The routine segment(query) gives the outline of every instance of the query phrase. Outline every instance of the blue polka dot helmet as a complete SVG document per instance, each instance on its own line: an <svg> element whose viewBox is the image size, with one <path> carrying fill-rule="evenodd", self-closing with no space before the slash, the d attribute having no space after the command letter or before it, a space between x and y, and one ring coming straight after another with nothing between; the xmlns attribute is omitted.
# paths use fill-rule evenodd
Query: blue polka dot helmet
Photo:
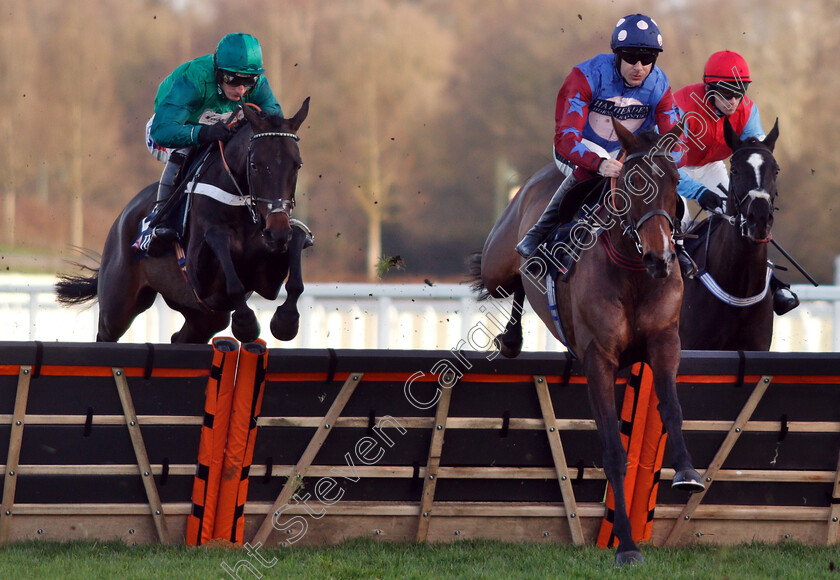
<svg viewBox="0 0 840 580"><path fill-rule="evenodd" d="M645 49L658 52L663 51L662 35L657 25L653 19L642 14L632 14L619 19L612 33L610 47L613 52L630 49Z"/></svg>

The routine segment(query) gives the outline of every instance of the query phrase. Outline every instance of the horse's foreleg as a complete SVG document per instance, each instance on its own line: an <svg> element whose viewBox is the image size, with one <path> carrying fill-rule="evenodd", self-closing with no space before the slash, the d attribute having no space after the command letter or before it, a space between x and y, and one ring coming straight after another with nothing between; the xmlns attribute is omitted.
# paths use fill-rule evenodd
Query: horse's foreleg
<svg viewBox="0 0 840 580"><path fill-rule="evenodd" d="M515 358L521 353L523 341L523 333L521 324L525 294L524 288L520 282L519 286L515 289L513 296L511 314L504 331L496 337L500 346L500 353L507 358Z"/></svg>
<svg viewBox="0 0 840 580"><path fill-rule="evenodd" d="M302 271L301 256L307 235L303 230L297 227L293 227L293 236L288 248L289 266L288 278L285 285L286 299L276 310L270 324L270 329L273 336L279 340L286 341L294 339L298 334L300 317L297 307L297 303L304 290Z"/></svg>
<svg viewBox="0 0 840 580"><path fill-rule="evenodd" d="M693 466L682 432L682 411L677 397L676 380L680 357L680 344L677 331L673 330L662 334L648 343L648 354L654 378L654 386L659 403L658 408L662 422L670 440L672 452L672 465L675 471L672 487L685 490L692 493L702 491L705 487L700 476Z"/></svg>
<svg viewBox="0 0 840 580"><path fill-rule="evenodd" d="M599 351L594 342L587 348L584 358L584 368L587 379L590 404L596 424L599 438L602 446L605 475L613 490L615 506L613 524L613 531L619 542L615 557L616 564L644 561L640 550L633 540L631 526L627 511L624 486L627 456L621 442L614 390L617 368L617 364Z"/></svg>
<svg viewBox="0 0 840 580"><path fill-rule="evenodd" d="M213 252L218 260L224 274L226 294L234 307L232 318L232 330L235 338L242 342L250 342L255 340L259 337L260 327L255 314L248 306L246 300L246 291L244 285L235 269L231 254L231 240L230 233L224 228L214 225L205 232L204 241Z"/></svg>

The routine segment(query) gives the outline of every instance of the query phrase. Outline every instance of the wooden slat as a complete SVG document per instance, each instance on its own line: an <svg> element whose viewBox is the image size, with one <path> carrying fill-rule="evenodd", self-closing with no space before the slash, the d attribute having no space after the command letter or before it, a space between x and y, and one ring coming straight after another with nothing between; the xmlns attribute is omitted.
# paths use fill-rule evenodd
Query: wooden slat
<svg viewBox="0 0 840 580"><path fill-rule="evenodd" d="M665 542L666 545L675 545L679 541L695 511L717 476L718 472L734 446L743 430L743 426L748 422L752 414L772 381L773 377L764 375L760 378L754 388L713 459L703 475L703 479L706 486L704 491L692 494L674 525Z"/></svg>
<svg viewBox="0 0 840 580"><path fill-rule="evenodd" d="M715 481L760 482L810 483L828 483L834 479L834 472L828 471L806 470L754 470L720 469L714 478ZM672 480L675 472L672 468L662 468L661 473L661 480Z"/></svg>
<svg viewBox="0 0 840 580"><path fill-rule="evenodd" d="M5 544L10 540L12 517L15 511L14 504L19 460L31 376L31 367L22 365L19 370L18 379L6 465L2 501L2 513L0 513L0 544Z"/></svg>
<svg viewBox="0 0 840 580"><path fill-rule="evenodd" d="M573 490L563 447L557 427L556 417L551 400L545 376L534 376L533 379L540 405L555 467L557 479L560 486L563 501L567 511L567 518L573 541L577 545L583 544L585 540L581 524L577 512L576 501Z"/></svg>
<svg viewBox="0 0 840 580"><path fill-rule="evenodd" d="M448 429L477 429L500 430L503 425L503 418L449 417ZM314 428L320 425L323 417L259 417L258 426ZM138 422L141 426L148 425L202 425L203 416L155 415L138 415ZM789 433L840 433L840 422L792 421L785 424ZM27 415L27 425L82 425L86 423L86 415ZM685 420L683 424L683 431L728 432L733 425L732 421ZM596 431L595 421L587 419L558 419L556 423L558 430ZM543 430L544 420L536 418L510 418L508 426L509 430ZM394 420L407 429L427 429L433 427L434 417L395 417ZM781 427L780 421L750 421L742 427L742 432L778 432ZM335 427L352 428L367 428L369 417L339 417L335 423ZM123 415L92 415L92 425L120 425L124 423ZM13 421L13 414L0 414L0 425L10 425Z"/></svg>
<svg viewBox="0 0 840 580"><path fill-rule="evenodd" d="M424 478L424 482L415 540L421 542L427 540L432 513L437 480L440 464L440 458L444 441L453 387L441 389L441 395L437 405L434 427L432 431L429 454Z"/></svg>
<svg viewBox="0 0 840 580"><path fill-rule="evenodd" d="M136 457L138 462L137 467L149 501L149 508L161 543L170 544L170 537L163 509L157 489L146 449L129 389L123 369L114 367L112 372L125 416L125 422L128 429Z"/></svg>
<svg viewBox="0 0 840 580"><path fill-rule="evenodd" d="M817 422L793 421L787 423L786 426L789 432L806 433L840 433L840 422ZM730 421L716 421L686 420L683 424L682 431L730 431L734 423ZM765 432L776 433L780 431L782 424L778 421L750 421L742 426L742 432Z"/></svg>
<svg viewBox="0 0 840 580"><path fill-rule="evenodd" d="M138 466L134 464L74 464L58 465L52 464L48 465L20 464L17 472L22 475L107 475L111 476L120 475L137 475ZM168 474L174 476L194 476L196 469L195 464L170 464L168 468ZM152 475L161 475L163 471L163 464L150 464Z"/></svg>
<svg viewBox="0 0 840 580"><path fill-rule="evenodd" d="M691 520L718 520L811 521L824 523L830 509L826 507L794 506L767 506L733 505L720 504L722 505L701 505L697 507ZM660 505L656 507L655 519L672 519L681 517L684 509L683 505Z"/></svg>
<svg viewBox="0 0 840 580"><path fill-rule="evenodd" d="M16 505L16 515L62 515L66 516L85 515L100 515L104 516L115 515L125 515L148 516L150 506L146 503L101 503L92 504L88 503L72 504L38 503L21 503ZM192 502L165 503L167 516L184 515L191 513L192 507Z"/></svg>
<svg viewBox="0 0 840 580"><path fill-rule="evenodd" d="M838 450L838 461L837 470L834 476L834 482L832 494L832 502L830 513L828 517L828 523L827 544L832 545L840 543L840 450Z"/></svg>
<svg viewBox="0 0 840 580"><path fill-rule="evenodd" d="M272 518L279 508L287 504L292 498L299 485L302 478L307 475L307 472L339 416L364 375L363 373L350 373L327 413L321 421L316 431L298 462L295 468L294 475L289 477L268 514L260 526L252 542L253 546L259 543L265 545L273 529Z"/></svg>
<svg viewBox="0 0 840 580"><path fill-rule="evenodd" d="M438 468L436 479L449 479L542 480L556 478L555 467L466 467L444 466ZM742 470L729 469L719 470L715 481L814 483L829 483L835 480L835 471L799 470ZM136 464L18 464L17 475L131 475L137 472ZM426 478L426 467L421 467L416 474L413 466L360 466L355 466L356 473L363 478L392 479L410 479L416 476ZM306 477L317 478L334 476L337 470L346 470L347 465L313 465L307 471ZM175 476L192 476L195 472L195 464L169 464L167 474ZM572 479L605 480L603 468L584 468L582 476L576 473ZM295 465L272 465L272 477L290 477L295 471ZM249 471L252 476L261 477L266 474L266 465L252 465ZM660 475L664 479L673 479L674 469L663 468ZM162 475L163 464L151 464L152 475ZM6 466L0 464L0 470L4 470Z"/></svg>
<svg viewBox="0 0 840 580"><path fill-rule="evenodd" d="M824 524L831 511L829 507L785 506L704 505L699 505L692 520L797 521L808 521ZM512 502L508 503L488 502L436 502L435 507L435 517L473 516L478 517L567 517L567 511L563 504L553 503ZM15 507L15 515L47 515L129 515L148 516L148 503L117 504L111 503L95 504L17 503ZM417 502L342 501L330 507L327 515L389 516L417 517ZM578 517L603 517L603 502L585 502L577 504ZM658 505L655 514L655 520L671 520L680 516L683 505ZM190 513L193 505L189 502L164 503L167 516L182 516ZM264 515L270 512L273 503L249 501L245 507L245 515ZM302 505L293 505L284 513L290 515L308 515L307 507Z"/></svg>

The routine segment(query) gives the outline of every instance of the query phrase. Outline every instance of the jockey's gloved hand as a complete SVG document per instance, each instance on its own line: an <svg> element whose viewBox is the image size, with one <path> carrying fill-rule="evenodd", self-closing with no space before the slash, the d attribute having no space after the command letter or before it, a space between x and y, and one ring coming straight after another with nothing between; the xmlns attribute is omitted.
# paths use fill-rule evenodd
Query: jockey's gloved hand
<svg viewBox="0 0 840 580"><path fill-rule="evenodd" d="M697 201L701 208L708 211L712 211L719 208L722 208L723 202L722 198L710 190L703 187L702 193L697 197Z"/></svg>
<svg viewBox="0 0 840 580"><path fill-rule="evenodd" d="M212 125L203 125L200 130L198 136L199 142L203 145L209 142L221 141L225 143L233 136L233 132L225 123L220 121Z"/></svg>

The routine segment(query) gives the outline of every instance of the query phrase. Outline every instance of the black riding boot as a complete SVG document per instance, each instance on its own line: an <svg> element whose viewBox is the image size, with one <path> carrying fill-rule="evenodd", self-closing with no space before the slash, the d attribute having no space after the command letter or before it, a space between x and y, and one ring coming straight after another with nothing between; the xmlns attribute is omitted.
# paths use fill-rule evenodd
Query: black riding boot
<svg viewBox="0 0 840 580"><path fill-rule="evenodd" d="M684 247L681 241L678 241L675 245L675 249L683 278L692 279L698 272L698 267Z"/></svg>
<svg viewBox="0 0 840 580"><path fill-rule="evenodd" d="M569 175L554 194L549 203L536 223L534 224L515 248L516 252L526 259L534 255L539 247L558 224L559 218L559 214L558 210L565 195L579 180L572 175Z"/></svg>
<svg viewBox="0 0 840 580"><path fill-rule="evenodd" d="M770 288L773 293L773 304L774 312L778 315L783 315L797 307L800 303L797 295L790 290L790 285L778 280L773 273L770 280Z"/></svg>
<svg viewBox="0 0 840 580"><path fill-rule="evenodd" d="M158 188L155 206L160 211L173 191L175 179L185 160L185 155L177 151L172 153L164 168ZM147 254L152 257L158 257L163 255L171 249L173 243L177 241L178 236L176 229L166 220L171 213L162 217L157 226L153 229L149 243Z"/></svg>

